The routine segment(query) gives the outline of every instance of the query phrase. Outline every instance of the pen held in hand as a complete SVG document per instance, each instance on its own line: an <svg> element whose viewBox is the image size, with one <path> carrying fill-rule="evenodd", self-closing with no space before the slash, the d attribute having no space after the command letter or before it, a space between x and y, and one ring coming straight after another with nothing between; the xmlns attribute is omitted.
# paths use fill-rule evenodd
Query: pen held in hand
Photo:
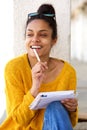
<svg viewBox="0 0 87 130"><path fill-rule="evenodd" d="M38 61L40 62L40 59L38 54L35 48L33 48L34 53Z"/></svg>

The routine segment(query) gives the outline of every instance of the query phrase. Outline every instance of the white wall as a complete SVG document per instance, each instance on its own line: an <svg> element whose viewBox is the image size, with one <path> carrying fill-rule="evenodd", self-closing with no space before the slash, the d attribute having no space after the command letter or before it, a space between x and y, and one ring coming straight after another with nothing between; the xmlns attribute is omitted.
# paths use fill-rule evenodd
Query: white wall
<svg viewBox="0 0 87 130"><path fill-rule="evenodd" d="M27 17L27 14L31 12L35 12L39 6L43 3L49 3L53 4L53 5L55 8L57 16L58 30L58 34L59 36L58 41L56 45L52 51L52 56L59 58L62 58L66 60L69 60L70 52L70 0L33 0L35 1L29 0L14 0L14 28L15 26L14 31L14 49L15 55L17 55L21 54L25 52L24 37L25 29L25 25Z"/></svg>
<svg viewBox="0 0 87 130"><path fill-rule="evenodd" d="M86 3L84 7L84 3L83 5L84 1L86 1L87 3L87 0L80 0L79 1L78 3L78 0L75 1L73 1L72 6L72 12L74 17L72 18L71 25L71 55L72 59L76 59L80 61L87 62L87 6ZM83 9L84 8L84 11Z"/></svg>
<svg viewBox="0 0 87 130"><path fill-rule="evenodd" d="M5 109L5 95L4 86L5 88L4 81L4 69L5 65L9 59L10 60L13 56L14 58L13 49L13 1L11 0L9 0L9 2L6 0L2 0L0 3L0 124L2 120L1 117L2 116Z"/></svg>

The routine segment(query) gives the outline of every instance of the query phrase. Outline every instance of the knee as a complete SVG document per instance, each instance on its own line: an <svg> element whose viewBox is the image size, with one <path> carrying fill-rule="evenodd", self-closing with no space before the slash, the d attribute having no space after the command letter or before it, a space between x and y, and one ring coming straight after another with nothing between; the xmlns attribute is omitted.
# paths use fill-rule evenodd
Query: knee
<svg viewBox="0 0 87 130"><path fill-rule="evenodd" d="M51 103L47 106L48 111L50 109L51 110L55 110L53 109L57 110L61 110L64 109L64 108L60 101L55 101Z"/></svg>
<svg viewBox="0 0 87 130"><path fill-rule="evenodd" d="M60 101L55 101L51 102L48 106L49 107L57 106L61 105Z"/></svg>
<svg viewBox="0 0 87 130"><path fill-rule="evenodd" d="M68 111L66 109L62 104L60 101L55 101L51 103L47 106L45 113L46 113L57 116L58 115L62 117L65 115L66 117L68 115Z"/></svg>

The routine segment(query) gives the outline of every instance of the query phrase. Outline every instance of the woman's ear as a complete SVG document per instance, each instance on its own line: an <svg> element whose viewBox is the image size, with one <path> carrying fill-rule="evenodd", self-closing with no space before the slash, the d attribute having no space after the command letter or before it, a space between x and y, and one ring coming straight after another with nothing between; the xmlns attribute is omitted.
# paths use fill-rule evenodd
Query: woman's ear
<svg viewBox="0 0 87 130"><path fill-rule="evenodd" d="M54 40L53 38L52 46L56 44L58 39L59 38L55 38Z"/></svg>

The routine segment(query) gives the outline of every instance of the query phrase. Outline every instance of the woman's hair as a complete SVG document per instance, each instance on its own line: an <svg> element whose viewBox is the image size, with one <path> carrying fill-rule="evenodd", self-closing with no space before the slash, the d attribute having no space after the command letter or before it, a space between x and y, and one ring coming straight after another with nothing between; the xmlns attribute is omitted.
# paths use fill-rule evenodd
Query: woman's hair
<svg viewBox="0 0 87 130"><path fill-rule="evenodd" d="M38 8L37 12L32 13L28 14L28 18L26 24L26 29L28 25L32 20L39 19L41 19L47 22L51 28L53 32L52 35L52 39L58 38L57 37L57 26L55 12L54 7L50 4L43 4Z"/></svg>

